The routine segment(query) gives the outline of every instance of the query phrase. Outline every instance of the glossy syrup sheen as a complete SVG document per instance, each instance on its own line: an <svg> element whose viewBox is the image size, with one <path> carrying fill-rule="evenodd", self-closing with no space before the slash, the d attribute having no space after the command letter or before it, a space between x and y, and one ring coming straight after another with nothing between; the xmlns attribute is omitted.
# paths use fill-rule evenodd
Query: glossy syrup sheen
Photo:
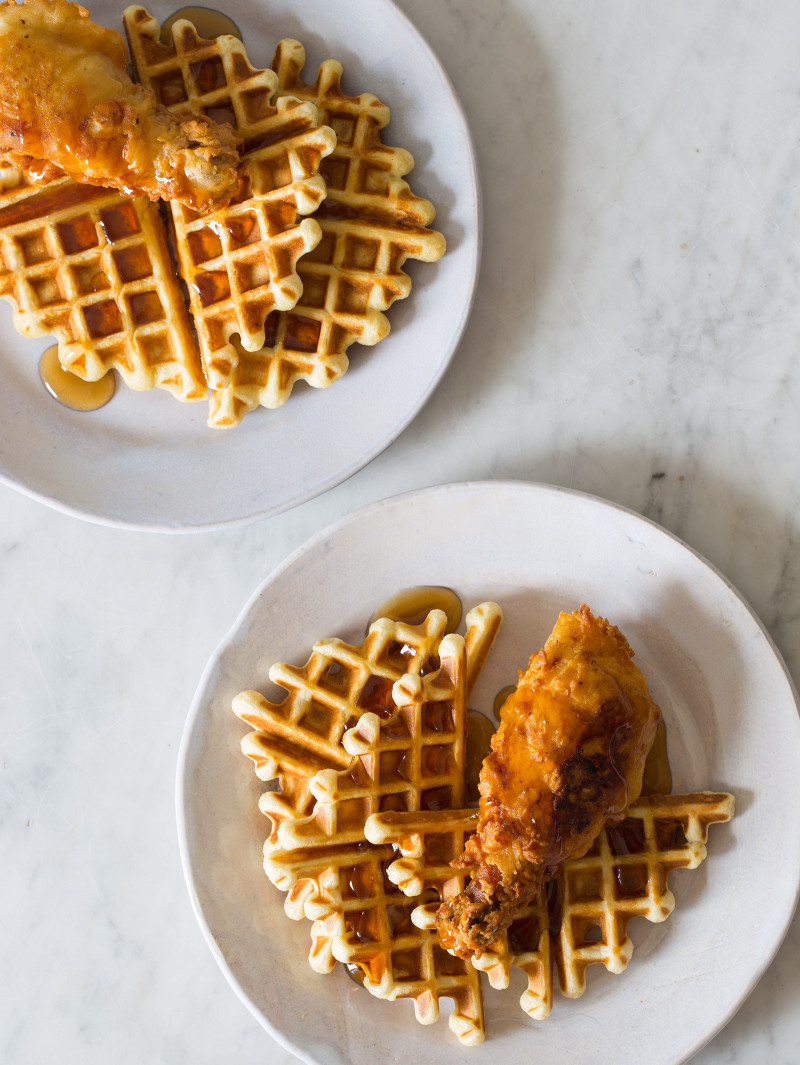
<svg viewBox="0 0 800 1065"><path fill-rule="evenodd" d="M393 683L389 679L377 676L371 676L364 685L358 699L359 708L367 712L372 712L383 718L388 718L394 712L395 706L392 696Z"/></svg>
<svg viewBox="0 0 800 1065"><path fill-rule="evenodd" d="M394 621L415 625L423 622L432 609L442 609L447 616L447 632L454 632L460 623L462 615L462 604L456 593L451 589L439 586L414 586L400 591L386 600L379 606L370 619L370 624L378 618L387 618Z"/></svg>
<svg viewBox="0 0 800 1065"><path fill-rule="evenodd" d="M199 36L206 39L212 39L221 35L232 35L241 40L242 36L237 24L227 15L216 9L200 6L185 6L178 9L163 22L161 29L161 39L163 43L170 43L172 39L172 27L175 22L182 19L190 21L195 27Z"/></svg>
<svg viewBox="0 0 800 1065"><path fill-rule="evenodd" d="M655 794L669 794L672 789L672 774L668 756L666 727L663 718L658 727L654 741L646 759L643 774L641 795Z"/></svg>
<svg viewBox="0 0 800 1065"><path fill-rule="evenodd" d="M52 188L45 186L34 194L0 209L0 228L4 228L46 216L56 209L62 211L66 208L90 202L108 194L105 190L94 187L75 184L65 188L59 185ZM80 244L73 250L82 251L86 245ZM90 244L98 243L95 235ZM70 248L65 246L65 251L70 252Z"/></svg>
<svg viewBox="0 0 800 1065"><path fill-rule="evenodd" d="M516 686L511 684L505 686L499 690L495 696L493 704L493 712L495 717L499 722L502 707L512 693L516 690Z"/></svg>
<svg viewBox="0 0 800 1065"><path fill-rule="evenodd" d="M109 402L115 392L115 377L109 372L97 382L87 382L62 368L58 356L58 345L50 345L42 355L39 364L39 375L46 389L58 402L72 410L82 412L97 410Z"/></svg>
<svg viewBox="0 0 800 1065"><path fill-rule="evenodd" d="M495 730L493 722L483 714L478 711L469 709L467 717L467 732L465 766L464 770L465 800L468 804L475 801L479 798L478 785L481 768L484 760L490 752L490 742Z"/></svg>

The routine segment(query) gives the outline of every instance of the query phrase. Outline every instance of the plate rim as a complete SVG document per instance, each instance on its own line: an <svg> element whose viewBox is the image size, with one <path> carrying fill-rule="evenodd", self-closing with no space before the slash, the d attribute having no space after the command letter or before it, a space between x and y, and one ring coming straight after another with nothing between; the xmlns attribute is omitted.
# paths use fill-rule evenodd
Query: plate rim
<svg viewBox="0 0 800 1065"><path fill-rule="evenodd" d="M75 504L29 485L6 470L0 448L0 482L23 495L68 516L102 526L137 531L177 534L215 531L242 526L283 513L302 505L347 481L381 454L405 431L432 397L450 366L462 340L474 306L483 252L483 211L482 186L474 137L465 109L442 62L421 31L395 0L378 0L402 22L413 37L420 52L441 80L462 133L468 154L468 173L470 185L474 190L474 209L469 220L474 227L475 253L470 264L470 275L464 289L465 300L461 316L452 333L446 354L433 375L400 420L396 422L367 449L320 483L281 503L273 504L262 498L259 509L236 517L199 521L153 516L133 519ZM19 341L32 339L20 334ZM125 388L119 381L117 387Z"/></svg>
<svg viewBox="0 0 800 1065"><path fill-rule="evenodd" d="M247 995L224 955L203 912L193 880L186 821L186 767L194 727L203 707L206 688L227 649L231 647L238 632L264 590L307 553L348 526L389 507L430 496L458 493L504 490L559 495L593 504L641 522L685 551L715 576L729 593L744 607L779 666L796 711L795 729L800 731L800 693L779 649L757 613L731 580L703 555L670 530L633 509L595 494L542 482L516 479L447 481L392 495L364 505L331 523L310 537L283 559L260 581L207 661L192 699L182 733L176 766L175 804L180 860L192 907L204 938L228 983L258 1022L279 1044L309 1065L321 1065L320 1059L311 1056L275 1026ZM752 993L771 964L785 939L800 901L800 866L799 862L794 871L794 897L784 916L770 952L755 967L738 997L702 1032L698 1034L691 1046L669 1061L671 1065L683 1065L713 1039L733 1018Z"/></svg>

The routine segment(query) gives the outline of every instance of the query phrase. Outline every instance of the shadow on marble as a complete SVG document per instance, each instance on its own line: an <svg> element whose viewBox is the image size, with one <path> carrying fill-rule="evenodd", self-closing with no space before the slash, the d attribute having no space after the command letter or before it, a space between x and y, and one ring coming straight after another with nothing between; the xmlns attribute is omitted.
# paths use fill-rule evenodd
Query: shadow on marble
<svg viewBox="0 0 800 1065"><path fill-rule="evenodd" d="M580 462L566 442L563 450L510 456L493 461L493 478L551 483L613 501L644 515L681 539L722 573L750 605L776 644L796 684L800 672L800 513L790 499L781 499L779 505L758 489L761 482L753 478L745 489L688 448L684 456L664 458L655 444L650 450L640 442L629 451L599 448L588 433L580 443ZM477 475L474 469L458 474L466 479Z"/></svg>
<svg viewBox="0 0 800 1065"><path fill-rule="evenodd" d="M559 109L551 58L543 51L536 34L535 18L525 14L510 0L500 0L489 7L481 0L460 0L457 17L470 28L465 40L463 33L449 33L442 19L428 28L424 19L415 19L439 55L460 96L473 134L482 186L483 214L483 257L471 322L439 393L449 393L455 377L469 382L469 392L476 397L490 393L503 371L503 351L517 350L528 342L538 300L548 281L548 263L555 252L563 194ZM509 295L520 290L527 293L525 306L510 305ZM502 36L492 32L502 24Z"/></svg>

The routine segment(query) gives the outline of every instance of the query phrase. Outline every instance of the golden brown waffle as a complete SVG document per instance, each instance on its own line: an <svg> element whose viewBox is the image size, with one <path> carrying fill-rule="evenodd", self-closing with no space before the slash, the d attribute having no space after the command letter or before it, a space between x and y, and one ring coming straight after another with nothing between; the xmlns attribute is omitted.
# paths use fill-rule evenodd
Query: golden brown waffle
<svg viewBox="0 0 800 1065"><path fill-rule="evenodd" d="M476 969L485 972L491 985L499 989L506 989L509 985L511 966L520 970L527 976L527 985L519 1000L521 1008L533 1019L544 1020L551 1014L553 999L552 950L547 892L543 891L537 898L523 908L510 925L493 943L490 950L483 953L481 958L473 958L472 963Z"/></svg>
<svg viewBox="0 0 800 1065"><path fill-rule="evenodd" d="M332 839L342 844L364 840L364 827L370 814L392 810L450 809L463 803L466 720L466 649L462 636L444 636L437 651L441 664L435 673L405 675L392 686L392 698L396 708L389 716L367 713L342 737L342 747L353 762L348 771L322 770L311 780L311 790L317 801L312 816L283 823L278 832L279 846L285 850L326 846Z"/></svg>
<svg viewBox="0 0 800 1065"><path fill-rule="evenodd" d="M176 203L171 203L176 251L180 272L186 283L206 375L212 391L229 387L243 352L259 352L265 343L265 322L271 311L294 308L302 288L296 270L298 258L318 244L322 233L316 221L299 217L314 212L325 196L325 183L319 172L321 160L333 150L336 139L332 129L321 125L315 105L285 96L276 99L277 79L272 71L252 68L241 41L229 35L207 40L199 37L191 23L181 19L172 26L172 43L160 42L160 23L142 7L128 7L123 20L138 76L173 113L199 114L230 122L242 137L239 190L227 207L200 216ZM213 402L212 422L224 424L215 414Z"/></svg>
<svg viewBox="0 0 800 1065"><path fill-rule="evenodd" d="M349 762L346 771L323 770L314 775L308 786L315 802L310 816L282 820L264 846L264 870L275 886L290 892L286 907L291 916L315 919L340 903L339 881L331 872L331 848L337 853L332 872L340 860L342 847L371 848L364 838L364 824L370 815L388 809L444 808L462 804L466 725L467 649L461 636L444 636L428 664L435 671L408 673L391 687L392 711L365 712L342 738L342 748ZM316 865L309 878L309 867Z"/></svg>
<svg viewBox="0 0 800 1065"><path fill-rule="evenodd" d="M474 831L478 814L476 809L462 809L455 805L448 808L418 812L390 811L376 813L369 818L365 827L365 836L372 843L379 845L392 844L394 859L387 868L387 877L409 897L421 896L426 890L435 890L438 898L442 899L462 890L469 879L469 873L461 868L453 867L449 864L463 852L465 838Z"/></svg>
<svg viewBox="0 0 800 1065"><path fill-rule="evenodd" d="M295 40L280 42L272 65L278 76L279 92L318 107L321 120L334 128L337 140L334 152L320 164L329 192L315 215L323 235L318 245L297 264L304 293L293 310L273 314L267 324L265 347L251 355L241 352L229 385L213 393L211 422L222 425L236 424L246 412L259 405L275 408L286 401L296 381L304 380L314 387L325 387L343 375L348 366L347 349L355 342L372 346L389 333L389 323L384 313L395 300L409 295L411 282L402 268L407 258L434 262L445 252L444 236L428 228L435 214L431 203L412 194L404 177L415 163L409 152L382 144L381 131L389 121L390 111L371 92L349 97L341 89L342 64L330 59L322 64L313 85L299 77L305 61L304 47Z"/></svg>
<svg viewBox="0 0 800 1065"><path fill-rule="evenodd" d="M365 839L365 825L370 815L392 810L416 811L444 808L463 801L466 718L466 647L462 636L446 635L438 647L439 668L424 675L408 674L392 686L396 712L385 718L368 712L343 737L343 748L355 759L346 771L323 770L309 784L317 802L310 817L280 824L277 847L265 847L265 871L275 885L290 892L288 913L313 919L311 965L326 972L337 959L359 974L365 988L379 998L412 998L421 1023L437 1019L439 996L451 997L457 1003L450 1025L464 1042L478 1042L483 1036L482 1012L477 975L468 963L452 957L440 948L435 929L419 928L411 918L416 906L389 880L386 870L393 848L373 845Z"/></svg>
<svg viewBox="0 0 800 1065"><path fill-rule="evenodd" d="M441 902L462 892L470 878L467 870L451 867L450 862L463 853L465 840L475 829L478 813L475 809L453 809L418 813L378 813L369 818L365 831L367 839L376 844L392 846L396 856L386 870L388 879L399 886L405 895L415 897L433 891L436 897L414 909L412 919L418 926L435 930L436 912ZM486 973L491 985L498 989L508 988L511 965L520 969L528 976L528 984L520 999L521 1007L535 1020L548 1017L552 1006L552 979L547 896L543 893L522 911L509 928L480 959L471 959L475 969Z"/></svg>
<svg viewBox="0 0 800 1065"><path fill-rule="evenodd" d="M584 993L586 969L593 964L603 964L609 972L620 973L626 968L634 947L626 932L631 919L640 915L655 923L666 919L676 904L667 882L670 872L682 868L693 869L705 859L709 825L730 820L734 810L734 797L726 793L699 792L694 794L641 797L629 810L627 819L619 825L603 830L585 857L566 862L561 887L561 921L555 949L561 992L568 997L578 997Z"/></svg>
<svg viewBox="0 0 800 1065"><path fill-rule="evenodd" d="M393 685L393 698L400 703L391 714L365 713L343 737L342 746L350 763L345 771L323 770L310 780L310 790L316 801L310 816L281 822L274 843L270 840L265 847L265 869L272 882L285 891L297 884L297 863L306 871L313 854L320 870L328 870L331 853L352 845L368 850L372 848L365 838L364 825L371 814L389 810L443 809L462 799L466 720L466 648L462 637L450 634L442 639L437 650L438 668L420 677L418 673L407 674ZM317 918L331 898L320 886L304 897L314 907L305 911L308 918Z"/></svg>
<svg viewBox="0 0 800 1065"><path fill-rule="evenodd" d="M157 207L145 198L131 200L112 190L79 185L64 177L41 186L7 177L0 192L0 294L15 305L14 324L22 335L57 337L61 365L86 381L96 381L115 368L128 386L135 389L166 388L182 401L206 398L207 390Z"/></svg>
<svg viewBox="0 0 800 1065"><path fill-rule="evenodd" d="M563 993L575 998L584 992L586 967L599 962L620 973L632 955L626 926L635 915L662 922L675 906L666 880L675 868L694 868L705 858L709 824L730 820L734 798L720 793L641 797L625 821L602 832L586 857L566 862L560 879L550 882L479 959L462 960L441 949L435 919L440 903L464 891L471 871L451 866L477 822L477 810L463 809L467 696L486 657L502 616L496 604L483 604L467 614L467 637L443 636L447 616L433 610L421 627L386 621L375 622L361 647L323 640L303 670L281 665L269 674L290 691L283 703L271 704L253 692L237 697L236 712L257 729L242 742L262 779L278 778L279 792L267 794L261 805L273 820L273 831L264 848L264 867L271 881L286 893L287 915L312 920L309 962L318 973L330 972L338 960L376 998L412 998L420 1022L435 1021L441 996L455 1000L450 1026L466 1045L484 1038L481 970L494 988L508 988L512 966L524 971L528 982L519 1004L531 1018L544 1019L551 1013L555 970ZM401 655L407 655L414 669L391 683Z"/></svg>
<svg viewBox="0 0 800 1065"><path fill-rule="evenodd" d="M242 739L242 750L253 762L257 776L264 781L277 781L277 790L263 793L261 807L274 823L270 840L276 843L278 827L285 820L309 815L314 801L308 789L309 779L321 769L347 769L353 757L340 745L343 732L369 710L383 717L393 712L392 685L405 674L419 674L438 666L438 649L448 621L443 611L433 610L420 626L378 618L370 627L366 639L357 647L334 638L315 643L311 656L303 668L277 662L269 672L270 679L289 693L280 703L272 703L256 691L243 692L234 699L233 711L254 730ZM483 603L466 615L467 693L471 690L501 623L502 613L495 603Z"/></svg>
<svg viewBox="0 0 800 1065"><path fill-rule="evenodd" d="M480 958L471 960L475 968L485 972L493 988L507 988L512 965L526 972L528 983L519 1005L534 1019L545 1019L551 1013L553 994L552 966L556 966L563 995L574 998L585 993L585 971L591 964L604 964L611 973L622 973L631 958L633 945L627 933L629 922L638 915L656 923L667 919L676 904L667 882L670 873L679 868L695 868L705 857L709 825L730 820L735 802L729 793L704 793L642 797L630 808L625 822L602 831L587 856L566 861L561 878L548 884ZM440 902L463 890L470 875L447 864L463 852L463 843L477 822L476 810L450 810L425 813L379 813L369 817L364 834L373 844L392 847L395 856L386 869L387 878L412 897L434 889L436 898L419 906L411 917L421 927L435 927L435 915Z"/></svg>
<svg viewBox="0 0 800 1065"><path fill-rule="evenodd" d="M264 781L278 780L278 791L267 791L262 797L261 808L273 821L272 839L277 840L277 827L286 819L308 815L314 801L308 789L308 780L322 769L345 769L353 760L340 743L346 727L353 724L367 711L385 716L394 710L390 688L405 672L418 673L433 662L446 626L446 615L441 611L431 611L423 624L414 626L378 618L370 627L365 640L357 647L335 638L317 642L307 663L301 668L278 662L270 668L269 678L289 693L280 703L272 703L256 691L241 692L233 701L234 712L254 730L242 738L242 750L253 762L257 776Z"/></svg>

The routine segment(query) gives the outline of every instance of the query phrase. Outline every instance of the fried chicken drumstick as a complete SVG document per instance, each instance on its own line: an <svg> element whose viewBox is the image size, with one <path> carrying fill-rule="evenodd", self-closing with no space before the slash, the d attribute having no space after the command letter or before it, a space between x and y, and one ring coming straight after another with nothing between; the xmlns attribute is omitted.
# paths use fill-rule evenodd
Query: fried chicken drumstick
<svg viewBox="0 0 800 1065"><path fill-rule="evenodd" d="M229 125L195 117L180 119L158 104L151 90L133 83L128 74L128 51L122 35L92 23L85 8L68 0L8 0L0 5L0 161L36 179L49 178L64 172L79 182L116 188L128 194L178 200L198 211L227 203L237 188L238 138Z"/></svg>
<svg viewBox="0 0 800 1065"><path fill-rule="evenodd" d="M628 805L640 795L645 758L654 739L661 714L649 694L643 675L631 660L633 653L620 631L584 606L572 614L561 614L543 650L532 656L518 686L500 710L501 723L480 773L480 805L478 827L454 865L475 869L465 892L442 904L436 917L440 943L461 956L480 955L515 916L538 893L544 881L554 877L565 860L584 855L604 825L623 819Z"/></svg>

